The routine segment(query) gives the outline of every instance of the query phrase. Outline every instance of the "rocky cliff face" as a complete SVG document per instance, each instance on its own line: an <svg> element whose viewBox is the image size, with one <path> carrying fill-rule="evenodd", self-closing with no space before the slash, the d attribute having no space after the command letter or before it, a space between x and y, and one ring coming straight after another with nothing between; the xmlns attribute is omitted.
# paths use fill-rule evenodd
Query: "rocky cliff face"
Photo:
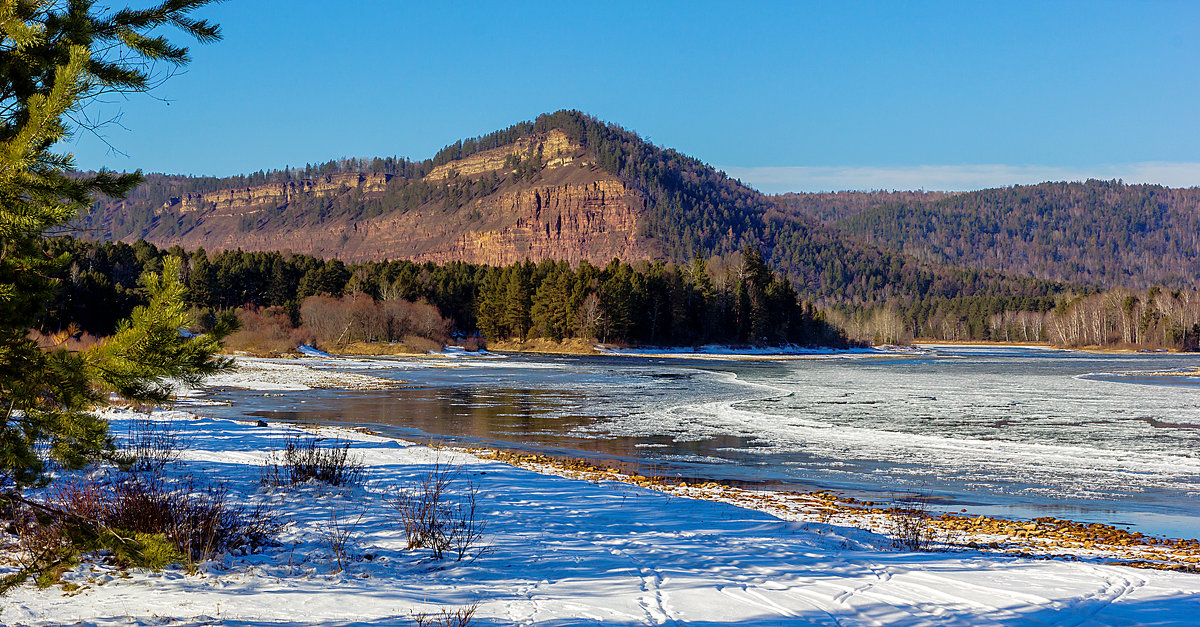
<svg viewBox="0 0 1200 627"><path fill-rule="evenodd" d="M583 148L572 142L561 130L553 129L545 133L541 133L518 139L513 144L481 152L466 159L457 160L434 168L426 178L430 180L440 181L457 176L468 176L503 170L506 162L510 156L524 157L541 153L547 168L555 168L564 166L574 162L576 158L584 154Z"/></svg>
<svg viewBox="0 0 1200 627"><path fill-rule="evenodd" d="M563 133L555 130L522 139L512 144L437 167L426 178L426 183L469 182L479 176L494 175L501 183L493 193L449 210L442 202L432 202L410 211L391 210L370 219L304 220L304 226L275 226L275 222L258 218L285 213L290 204L302 198L329 204L386 202L390 184L403 183L383 174L342 174L310 180L193 194L171 199L155 211L164 220L172 214L186 217L188 229L151 229L145 238L161 247L180 245L188 249L284 250L354 261L400 259L438 262L461 261L503 265L527 259L586 260L602 265L615 257L628 259L660 257L660 249L640 232L647 201L643 193L595 167L581 147L571 143ZM540 154L543 168L533 182L519 179L506 165L511 166L510 154L522 158ZM122 211L122 205L114 205L109 211Z"/></svg>
<svg viewBox="0 0 1200 627"><path fill-rule="evenodd" d="M527 259L560 259L576 262L584 259L602 264L616 257L624 259L655 256L656 251L647 239L639 236L639 222L645 207L642 195L616 180L602 180L587 184L571 184L544 186L504 194L479 202L474 209L480 214L479 225L464 224L446 238L432 238L427 247L413 255L414 259L441 262L460 260L492 264L506 264Z"/></svg>
<svg viewBox="0 0 1200 627"><path fill-rule="evenodd" d="M330 175L318 178L282 183L272 183L258 186L220 190L204 193L195 193L180 197L173 197L156 211L160 214L171 212L187 213L201 211L206 212L206 216L219 215L232 215L244 213L247 207L269 204L277 206L288 203L296 195L312 194L321 195L336 195L354 189L364 192L383 192L392 175L373 173L350 173Z"/></svg>

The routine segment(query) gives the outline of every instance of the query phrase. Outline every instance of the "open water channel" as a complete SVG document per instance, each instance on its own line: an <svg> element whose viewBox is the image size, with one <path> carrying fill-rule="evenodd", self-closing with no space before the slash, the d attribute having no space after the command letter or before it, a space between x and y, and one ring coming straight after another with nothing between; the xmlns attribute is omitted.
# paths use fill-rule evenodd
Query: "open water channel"
<svg viewBox="0 0 1200 627"><path fill-rule="evenodd" d="M1129 376L1123 373L1172 371L1200 365L1197 356L1165 354L1101 354L1022 348L933 347L923 354L890 356L841 355L829 358L733 361L627 356L505 356L500 358L308 360L318 367L404 380L400 389L385 391L315 390L275 393L216 388L205 395L231 405L203 407L204 413L215 416L363 426L405 439L447 439L457 443L618 461L648 474L734 482L771 488L827 488L878 499L915 493L932 496L941 509L1015 517L1052 516L1130 526L1144 532L1181 537L1200 536L1200 378L1173 376Z"/></svg>

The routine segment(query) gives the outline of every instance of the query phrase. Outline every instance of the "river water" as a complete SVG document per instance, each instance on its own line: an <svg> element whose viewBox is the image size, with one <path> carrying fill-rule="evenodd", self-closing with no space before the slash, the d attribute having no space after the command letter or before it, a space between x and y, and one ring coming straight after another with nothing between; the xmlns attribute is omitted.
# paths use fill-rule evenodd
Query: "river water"
<svg viewBox="0 0 1200 627"><path fill-rule="evenodd" d="M922 493L944 510L1018 517L1052 516L1130 526L1143 532L1181 537L1200 536L1200 379L1175 376L1127 376L1129 372L1168 371L1200 365L1197 356L1158 354L1095 354L1047 349L931 347L925 353L883 357L858 355L770 361L722 361L630 356L507 356L502 358L333 360L312 362L320 367L404 380L402 389L385 391L306 390L279 394L216 388L206 395L232 404L202 408L207 415L366 426L406 439L448 439L457 443L601 458L634 466L645 474L725 481L768 487L826 488L877 499Z"/></svg>

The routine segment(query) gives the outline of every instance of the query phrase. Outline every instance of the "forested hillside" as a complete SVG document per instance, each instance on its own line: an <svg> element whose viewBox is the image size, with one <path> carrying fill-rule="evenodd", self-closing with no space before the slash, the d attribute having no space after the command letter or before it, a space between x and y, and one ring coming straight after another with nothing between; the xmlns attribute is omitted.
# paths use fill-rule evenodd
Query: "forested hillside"
<svg viewBox="0 0 1200 627"><path fill-rule="evenodd" d="M1062 287L987 271L946 268L853 240L687 156L646 142L634 133L575 111L560 111L477 138L456 142L424 162L398 159L353 160L272 171L221 181L180 177L158 177L124 203L99 206L88 223L106 238L133 241L142 236L159 245L214 250L279 250L358 261L399 259L445 263L459 261L505 265L524 260L556 259L604 265L615 256L627 261L655 259L681 265L750 248L761 250L766 262L793 280L799 294L818 303L855 308L887 306L905 312L928 311L937 300L984 297L1048 299Z"/></svg>
<svg viewBox="0 0 1200 627"><path fill-rule="evenodd" d="M1076 284L1143 289L1155 284L1174 289L1194 286L1200 271L1200 188L1174 189L1151 185L1127 185L1114 181L1091 180L1081 183L1045 183L939 196L902 193L792 194L779 197L786 206L815 217L864 242L940 264L971 267Z"/></svg>
<svg viewBox="0 0 1200 627"><path fill-rule="evenodd" d="M945 198L952 194L946 192L912 191L840 191L820 193L785 193L773 197L781 210L797 215L808 216L823 224L829 225L878 208L883 205L895 203L920 205L932 203Z"/></svg>

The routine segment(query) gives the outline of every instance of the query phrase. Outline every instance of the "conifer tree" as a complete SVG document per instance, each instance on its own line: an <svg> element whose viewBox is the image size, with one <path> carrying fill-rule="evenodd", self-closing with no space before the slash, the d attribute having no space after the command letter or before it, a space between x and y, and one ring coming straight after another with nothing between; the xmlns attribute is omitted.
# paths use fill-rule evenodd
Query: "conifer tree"
<svg viewBox="0 0 1200 627"><path fill-rule="evenodd" d="M187 321L177 259L167 259L161 274L147 274L142 281L150 303L137 309L107 342L83 352L66 350L63 336L55 346L41 346L28 335L52 297L54 284L48 277L68 261L66 255L50 256L47 240L88 206L94 193L121 197L141 180L140 173L119 175L104 171L92 176L71 175L73 158L52 149L75 130L88 129L84 107L103 93L146 91L173 69L188 63L187 51L158 34L161 27L174 25L203 43L219 39L218 27L190 15L211 0L168 0L147 9L95 9L93 1L0 0L0 490L9 492L42 479L42 447L59 463L76 467L99 454L109 445L104 421L89 411L114 392L133 401L159 401L167 396L170 380L192 381L228 365L214 354L227 324L206 335L186 337L179 330Z"/></svg>
<svg viewBox="0 0 1200 627"><path fill-rule="evenodd" d="M477 318L477 327L487 339L498 340L508 335L507 325L504 321L505 299L507 294L507 281L504 271L498 268L491 268L486 273L481 284Z"/></svg>
<svg viewBox="0 0 1200 627"><path fill-rule="evenodd" d="M506 289L503 319L510 333L519 339L524 340L531 324L530 315L532 304L532 291L530 283L529 268L521 265L514 265L509 275Z"/></svg>

